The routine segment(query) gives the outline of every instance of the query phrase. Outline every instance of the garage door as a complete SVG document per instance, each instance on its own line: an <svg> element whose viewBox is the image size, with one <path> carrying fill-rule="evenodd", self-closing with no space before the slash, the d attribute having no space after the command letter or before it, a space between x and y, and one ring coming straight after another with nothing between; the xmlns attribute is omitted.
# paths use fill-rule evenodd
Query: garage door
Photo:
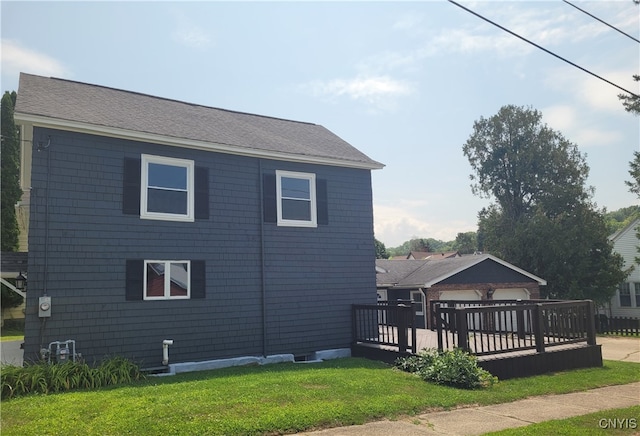
<svg viewBox="0 0 640 436"><path fill-rule="evenodd" d="M480 292L473 290L453 290L449 291L442 291L440 295L440 300L480 300L481 296Z"/></svg>
<svg viewBox="0 0 640 436"><path fill-rule="evenodd" d="M521 288L516 288L512 289L496 289L493 295L493 300L515 300L519 299L524 300L529 300L530 296L529 292L525 289Z"/></svg>

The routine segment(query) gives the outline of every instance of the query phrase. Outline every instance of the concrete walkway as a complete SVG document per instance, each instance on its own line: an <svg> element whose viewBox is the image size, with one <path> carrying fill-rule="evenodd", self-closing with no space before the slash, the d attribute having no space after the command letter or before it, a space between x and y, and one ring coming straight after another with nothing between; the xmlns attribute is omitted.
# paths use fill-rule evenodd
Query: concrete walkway
<svg viewBox="0 0 640 436"><path fill-rule="evenodd" d="M394 421L379 421L356 426L342 427L301 434L319 436L383 436L396 435L408 436L431 435L480 435L509 428L521 427L540 422L594 413L602 410L628 407L640 404L640 382L637 383L600 388L587 391L560 395L539 396L513 402L488 406L463 408L450 411L434 412ZM616 418L638 418L634 416L623 417ZM603 418L610 417L603 413Z"/></svg>

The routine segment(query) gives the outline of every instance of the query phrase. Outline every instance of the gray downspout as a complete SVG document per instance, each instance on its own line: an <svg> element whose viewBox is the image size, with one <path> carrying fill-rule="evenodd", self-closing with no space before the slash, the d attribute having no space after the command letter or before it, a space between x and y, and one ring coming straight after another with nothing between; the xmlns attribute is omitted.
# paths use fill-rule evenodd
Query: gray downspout
<svg viewBox="0 0 640 436"><path fill-rule="evenodd" d="M260 223L260 250L261 272L261 297L262 319L262 354L265 358L267 355L267 323L266 318L267 314L266 305L266 288L265 265L265 247L264 224L264 192L262 166L262 160L258 158L259 170L259 176L260 196L259 200L260 208L260 215L259 219Z"/></svg>

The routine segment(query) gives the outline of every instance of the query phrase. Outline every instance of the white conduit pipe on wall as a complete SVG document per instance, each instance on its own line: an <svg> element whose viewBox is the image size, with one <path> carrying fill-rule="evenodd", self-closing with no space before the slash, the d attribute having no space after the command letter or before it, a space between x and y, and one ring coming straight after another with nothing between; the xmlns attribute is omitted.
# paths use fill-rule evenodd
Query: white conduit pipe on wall
<svg viewBox="0 0 640 436"><path fill-rule="evenodd" d="M173 340L163 340L163 354L162 365L168 365L169 359L168 349L169 345L173 345Z"/></svg>

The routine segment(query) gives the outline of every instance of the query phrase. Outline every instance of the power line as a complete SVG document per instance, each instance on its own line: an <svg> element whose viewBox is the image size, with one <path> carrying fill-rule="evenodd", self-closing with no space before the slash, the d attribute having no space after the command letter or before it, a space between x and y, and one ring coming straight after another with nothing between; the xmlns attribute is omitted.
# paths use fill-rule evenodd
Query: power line
<svg viewBox="0 0 640 436"><path fill-rule="evenodd" d="M470 13L495 26L518 38L555 57L587 73L619 89L635 97L640 97L640 96L608 80L576 64L527 39L496 23L452 0L447 0L451 3Z"/></svg>
<svg viewBox="0 0 640 436"><path fill-rule="evenodd" d="M614 30L639 43L640 43L640 40L611 25L586 11L575 5L566 0L562 0L564 2L589 16L602 23Z"/></svg>

